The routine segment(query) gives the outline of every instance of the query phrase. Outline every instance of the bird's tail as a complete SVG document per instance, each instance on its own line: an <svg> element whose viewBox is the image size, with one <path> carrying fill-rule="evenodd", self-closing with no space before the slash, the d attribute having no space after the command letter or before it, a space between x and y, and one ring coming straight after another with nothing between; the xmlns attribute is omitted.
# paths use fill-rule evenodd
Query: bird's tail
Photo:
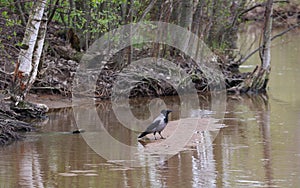
<svg viewBox="0 0 300 188"><path fill-rule="evenodd" d="M145 131L146 132L141 133L139 137L137 138L141 138L147 135L148 133L149 135L149 133Z"/></svg>

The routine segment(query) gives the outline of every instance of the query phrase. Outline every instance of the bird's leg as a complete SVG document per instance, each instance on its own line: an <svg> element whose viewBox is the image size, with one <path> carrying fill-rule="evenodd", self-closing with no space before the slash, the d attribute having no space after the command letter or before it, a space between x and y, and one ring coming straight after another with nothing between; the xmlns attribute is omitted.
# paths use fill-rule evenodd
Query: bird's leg
<svg viewBox="0 0 300 188"><path fill-rule="evenodd" d="M157 140L155 136L156 132L153 133L154 135L155 140Z"/></svg>
<svg viewBox="0 0 300 188"><path fill-rule="evenodd" d="M161 131L158 132L161 137L161 139L166 139L161 135Z"/></svg>

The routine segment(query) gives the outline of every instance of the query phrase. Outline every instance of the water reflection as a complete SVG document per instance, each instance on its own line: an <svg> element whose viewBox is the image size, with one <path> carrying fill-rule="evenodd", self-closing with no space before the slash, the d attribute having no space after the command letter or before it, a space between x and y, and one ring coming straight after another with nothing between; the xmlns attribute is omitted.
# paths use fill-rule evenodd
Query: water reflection
<svg viewBox="0 0 300 188"><path fill-rule="evenodd" d="M41 132L26 134L26 139L22 142L18 142L8 146L0 148L0 187L299 187L300 183L300 136L300 98L298 94L300 90L299 84L300 80L299 73L300 65L297 60L300 59L299 46L300 35L291 34L281 40L291 42L288 48L275 42L272 51L272 70L269 86L269 96L231 96L227 97L224 123L226 127L221 129L216 138L206 131L199 132L199 143L195 146L179 153L166 161L164 157L159 156L159 162L155 165L137 168L125 167L104 159L87 146L81 135L74 135L68 133L77 128L71 108L67 108L49 112L49 119L41 125ZM105 130L120 142L130 145L141 147L136 139L138 133L119 125L108 101L97 104L97 113L105 125ZM147 98L130 100L132 114L142 120L152 119L152 115L147 107L151 100ZM180 100L175 96L163 98L167 107L172 108L171 120L177 120L180 115ZM211 96L199 96L199 107L210 112L215 112L211 107ZM258 59L252 58L253 64L257 64ZM91 116L86 116L87 119L93 120ZM107 143L105 147L111 147ZM252 34L247 37L254 37Z"/></svg>
<svg viewBox="0 0 300 188"><path fill-rule="evenodd" d="M273 109L267 96L245 96L243 97L229 97L226 117L224 122L228 127L221 130L220 134L215 141L216 145L215 147L216 157L220 171L218 184L223 185L225 184L230 186L234 185L243 186L253 185L259 187L281 187L286 184L293 185L298 185L299 181L289 177L288 169L299 175L299 169L290 169L293 164L297 166L299 163L299 157L294 156L300 151L295 151L291 152L288 148L295 144L292 143L299 143L299 139L295 139L294 136L289 135L282 132L278 132L278 128L286 129L294 128L293 121L285 119L287 125L291 125L284 128L277 125L278 121L282 121L280 114L281 107L271 98ZM299 109L296 111L291 111L291 113L296 115L299 111ZM284 137L294 140L288 143ZM284 154L289 152L289 156Z"/></svg>
<svg viewBox="0 0 300 188"><path fill-rule="evenodd" d="M163 156L159 156L159 162L155 165L137 168L131 168L107 161L90 149L80 135L69 134L75 127L72 109L62 109L58 111L54 111L49 114L49 119L39 133L26 134L27 138L24 142L18 142L0 150L1 160L0 187L67 187L71 186L80 187L194 187L230 187L234 186L241 187L245 186L266 187L280 187L288 185L298 185L299 181L294 178L300 175L299 168L296 167L300 160L300 154L299 149L291 151L293 145L290 139L296 140L293 136L284 138L288 134L282 133L278 134L281 127L275 124L283 120L276 115L280 108L279 102L266 96L229 96L227 100L227 109L224 121L227 127L223 128L215 141L208 131L201 132L200 141L196 146L183 151L167 160ZM138 145L136 139L137 133L130 131L126 128L115 126L116 120L111 112L110 103L102 103L98 105L100 114L107 123L106 128L111 135L123 142ZM136 110L147 101L140 102L132 101L134 114L142 119L147 119L147 114ZM176 97L170 97L165 100L167 105L176 110ZM201 102L204 109L209 110L209 96ZM285 121L286 131L292 133L289 126L293 121ZM179 112L176 112L171 116L172 120L176 119ZM299 114L299 110L294 112ZM299 117L296 122L299 123Z"/></svg>
<svg viewBox="0 0 300 188"><path fill-rule="evenodd" d="M90 105L83 104L73 108L77 126L87 131L81 135L90 147L97 153L110 162L136 167L158 164L162 159L166 160L182 151L186 144L199 126L197 122L204 123L202 126L208 130L215 127L210 128L211 120L202 121L203 112L197 119L195 111L204 112L208 112L208 110L201 110L195 100L187 100L188 104L181 101L177 97L167 97L159 99L143 98L130 100L131 106L127 106L126 102L119 101L118 105L108 102L106 104L96 105L97 109ZM138 144L137 137L140 131L141 132L149 125L162 109L172 109L174 113L171 114L171 120L179 119L179 113L181 118L174 127L174 132L164 139L145 146L147 143ZM136 113L137 118L132 118L127 111L132 111ZM150 118L145 115L148 109ZM211 116L218 113L210 113ZM193 118L188 119L186 118L193 116ZM204 99L201 103L203 107Z"/></svg>

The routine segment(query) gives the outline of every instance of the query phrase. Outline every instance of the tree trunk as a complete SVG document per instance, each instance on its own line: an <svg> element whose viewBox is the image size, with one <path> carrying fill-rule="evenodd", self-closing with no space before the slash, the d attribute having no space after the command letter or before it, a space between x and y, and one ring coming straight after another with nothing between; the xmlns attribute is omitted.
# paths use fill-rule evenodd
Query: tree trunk
<svg viewBox="0 0 300 188"><path fill-rule="evenodd" d="M271 57L270 53L271 41L272 21L273 5L273 0L268 0L266 5L265 16L264 24L263 37L263 41L262 46L263 46L260 51L261 65L263 69L267 71L269 69L270 65Z"/></svg>
<svg viewBox="0 0 300 188"><path fill-rule="evenodd" d="M25 26L26 24L26 18L24 12L23 6L21 4L20 0L15 0L14 2L16 6L16 9L19 15L21 20L22 26Z"/></svg>
<svg viewBox="0 0 300 188"><path fill-rule="evenodd" d="M193 0L185 0L187 1L182 1L181 4L182 8L180 20L180 26L187 29L189 32L189 36L192 28L193 16ZM188 40L186 41L184 41L184 48L186 51L189 47L189 45L190 41Z"/></svg>
<svg viewBox="0 0 300 188"><path fill-rule="evenodd" d="M197 4L196 9L193 16L193 20L192 27L191 31L196 35L199 37L200 37L202 36L198 35L200 30L200 27L204 24L201 19L203 18L203 7L204 1L199 1Z"/></svg>
<svg viewBox="0 0 300 188"><path fill-rule="evenodd" d="M44 42L45 35L46 29L46 25L45 20L43 21L44 12L47 0L37 0L34 5L32 13L29 18L27 24L24 36L22 43L23 45L20 51L17 64L15 69L14 78L11 90L12 99L18 102L25 99L26 94L30 89L30 87L35 80L37 73L38 66Z"/></svg>
<svg viewBox="0 0 300 188"><path fill-rule="evenodd" d="M40 27L38 34L37 41L35 47L34 53L33 54L32 71L31 71L32 73L29 79L29 81L26 88L26 92L24 93L28 93L36 78L38 72L38 68L40 63L40 59L42 54L44 43L45 38L47 29L47 22L48 24L46 12L44 12Z"/></svg>
<svg viewBox="0 0 300 188"><path fill-rule="evenodd" d="M191 31L191 29L193 18L193 0L188 0L180 2L182 3L182 8L180 20L180 26L185 28L190 31Z"/></svg>
<svg viewBox="0 0 300 188"><path fill-rule="evenodd" d="M270 71L271 65L271 56L270 52L271 42L272 20L273 4L273 0L268 0L266 4L265 11L264 26L262 34L262 43L261 45L262 47L259 52L260 52L261 65L256 67L254 70L242 83L235 87L229 89L229 91L239 92L246 93L252 93L265 92L269 78Z"/></svg>

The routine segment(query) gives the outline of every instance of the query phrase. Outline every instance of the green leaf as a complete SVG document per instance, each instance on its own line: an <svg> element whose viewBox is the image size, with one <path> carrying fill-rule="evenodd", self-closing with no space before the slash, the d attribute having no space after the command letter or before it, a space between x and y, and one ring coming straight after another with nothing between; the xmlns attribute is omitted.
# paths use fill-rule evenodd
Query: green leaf
<svg viewBox="0 0 300 188"><path fill-rule="evenodd" d="M8 12L7 11L3 11L2 14L2 15L6 20L8 17Z"/></svg>

